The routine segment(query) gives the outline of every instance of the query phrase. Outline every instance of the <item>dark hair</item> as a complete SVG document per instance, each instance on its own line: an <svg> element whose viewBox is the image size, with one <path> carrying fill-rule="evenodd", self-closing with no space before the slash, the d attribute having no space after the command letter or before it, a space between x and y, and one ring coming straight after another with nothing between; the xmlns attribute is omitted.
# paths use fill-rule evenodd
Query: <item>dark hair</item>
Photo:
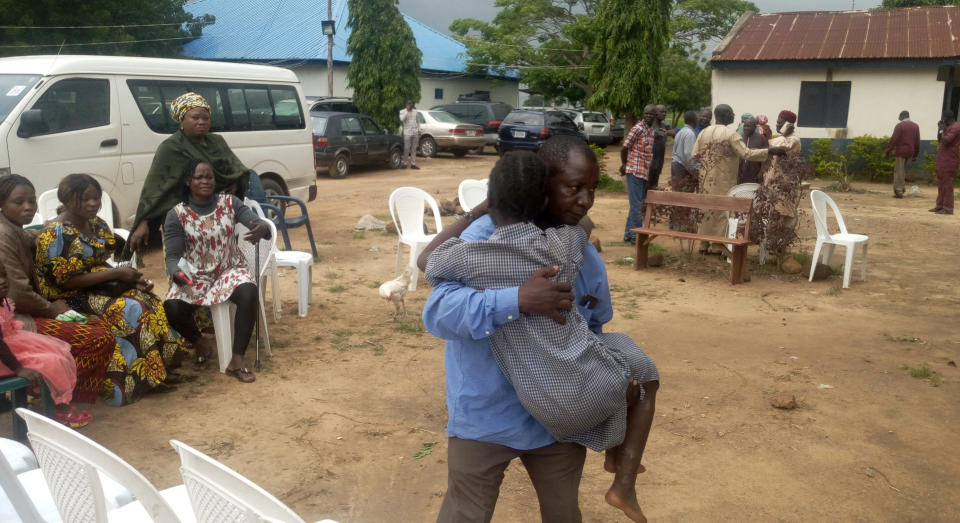
<svg viewBox="0 0 960 523"><path fill-rule="evenodd" d="M900 112L899 116L899 120L902 120L909 117L910 116L908 111L906 110L904 110Z"/></svg>
<svg viewBox="0 0 960 523"><path fill-rule="evenodd" d="M490 208L498 209L506 217L527 221L532 220L540 212L547 197L547 186L548 178L547 169L543 161L534 153L526 151L510 151L497 161L490 174L488 190L488 200Z"/></svg>
<svg viewBox="0 0 960 523"><path fill-rule="evenodd" d="M204 164L210 165L209 162L199 159L192 159L183 167L180 180L181 200L185 203L189 202L189 199L191 194L189 186L189 182L199 165Z"/></svg>
<svg viewBox="0 0 960 523"><path fill-rule="evenodd" d="M567 166L571 153L577 153L582 154L584 158L590 161L594 164L598 164L596 155L587 143L581 138L568 135L559 135L549 139L542 145L537 154L541 161L545 164L549 178Z"/></svg>
<svg viewBox="0 0 960 523"><path fill-rule="evenodd" d="M5 203L14 189L20 186L28 186L35 191L34 185L25 177L17 174L11 174L6 176L0 177L0 204Z"/></svg>
<svg viewBox="0 0 960 523"><path fill-rule="evenodd" d="M65 205L80 198L85 191L91 187L95 188L98 194L102 196L102 189L98 181L88 174L82 173L74 173L68 175L62 179L58 187L57 194L58 200Z"/></svg>
<svg viewBox="0 0 960 523"><path fill-rule="evenodd" d="M683 118L685 123L692 126L696 126L698 119L698 113L692 110L689 110L684 113Z"/></svg>

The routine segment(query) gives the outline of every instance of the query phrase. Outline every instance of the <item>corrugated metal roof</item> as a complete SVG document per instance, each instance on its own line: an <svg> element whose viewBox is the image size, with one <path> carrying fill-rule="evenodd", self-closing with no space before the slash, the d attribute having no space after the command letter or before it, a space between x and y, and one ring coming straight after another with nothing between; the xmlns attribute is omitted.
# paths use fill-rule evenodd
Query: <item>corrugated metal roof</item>
<svg viewBox="0 0 960 523"><path fill-rule="evenodd" d="M753 15L727 38L714 53L712 61L809 60L886 59L919 59L960 57L960 6L940 6L858 11L812 11Z"/></svg>
<svg viewBox="0 0 960 523"><path fill-rule="evenodd" d="M187 44L184 50L185 55L203 59L279 61L327 60L327 37L322 33L321 21L327 19L326 2L314 0L201 0L184 6L185 10L195 15L212 14L217 18L215 24L205 27L202 37ZM404 14L422 53L421 69L448 72L463 72L466 68L466 49L464 45ZM336 22L333 51L333 60L348 63L351 59L346 50L350 29L347 25L348 13L346 0L333 0L333 18Z"/></svg>

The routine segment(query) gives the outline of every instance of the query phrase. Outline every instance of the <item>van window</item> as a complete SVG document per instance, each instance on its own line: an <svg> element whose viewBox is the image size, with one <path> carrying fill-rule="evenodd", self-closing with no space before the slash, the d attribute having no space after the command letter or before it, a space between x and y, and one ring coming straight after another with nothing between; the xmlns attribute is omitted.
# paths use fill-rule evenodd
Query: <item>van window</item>
<svg viewBox="0 0 960 523"><path fill-rule="evenodd" d="M284 129L305 129L305 121L295 88L291 86L179 81L143 80L128 80L128 85L148 126L155 132L168 134L176 131L180 127L170 117L170 103L177 97L187 92L195 92L203 96L211 106L211 132L225 132Z"/></svg>
<svg viewBox="0 0 960 523"><path fill-rule="evenodd" d="M360 122L356 117L345 117L340 120L340 128L342 136L362 136L362 130Z"/></svg>
<svg viewBox="0 0 960 523"><path fill-rule="evenodd" d="M108 125L110 121L110 96L109 81L105 79L71 78L54 83L31 108L42 110L47 130L42 134L52 134Z"/></svg>
<svg viewBox="0 0 960 523"><path fill-rule="evenodd" d="M24 75L4 74L0 76L0 122L2 122L16 105L34 86L41 77L38 75Z"/></svg>

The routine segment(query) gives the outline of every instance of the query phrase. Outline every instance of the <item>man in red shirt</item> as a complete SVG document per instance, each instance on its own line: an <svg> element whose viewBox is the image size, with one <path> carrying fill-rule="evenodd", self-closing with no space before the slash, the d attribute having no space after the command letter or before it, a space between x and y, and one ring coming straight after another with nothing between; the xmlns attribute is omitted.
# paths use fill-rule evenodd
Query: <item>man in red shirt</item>
<svg viewBox="0 0 960 523"><path fill-rule="evenodd" d="M920 139L919 126L909 119L909 112L905 110L899 114L900 123L896 125L886 150L886 157L890 156L892 150L895 155L894 180L894 198L903 198L905 186L905 167L907 160L916 161L919 151Z"/></svg>
<svg viewBox="0 0 960 523"><path fill-rule="evenodd" d="M954 211L954 193L953 182L960 160L958 153L958 146L960 146L960 125L956 122L954 113L946 109L943 113L938 136L939 146L936 161L936 169L938 185L938 194L935 207L929 210L938 214L952 215Z"/></svg>
<svg viewBox="0 0 960 523"><path fill-rule="evenodd" d="M632 128L625 140L621 150L621 162L620 173L627 178L629 201L629 209L624 234L623 241L634 243L636 236L630 229L640 227L642 223L641 214L652 162L654 154L653 150L656 132L655 124L657 116L656 107L652 104L645 107L643 113L643 119Z"/></svg>

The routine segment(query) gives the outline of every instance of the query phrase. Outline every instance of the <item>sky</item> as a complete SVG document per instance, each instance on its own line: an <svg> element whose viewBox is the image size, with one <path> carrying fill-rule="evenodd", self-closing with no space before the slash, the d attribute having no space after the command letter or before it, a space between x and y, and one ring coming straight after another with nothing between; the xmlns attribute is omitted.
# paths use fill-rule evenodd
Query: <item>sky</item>
<svg viewBox="0 0 960 523"><path fill-rule="evenodd" d="M445 34L449 34L449 25L455 18L474 18L490 21L496 14L497 10L493 5L495 0L399 0L400 10L406 14ZM879 6L882 0L752 0L762 12L780 12L810 10L848 10L853 3L857 9L866 9Z"/></svg>

